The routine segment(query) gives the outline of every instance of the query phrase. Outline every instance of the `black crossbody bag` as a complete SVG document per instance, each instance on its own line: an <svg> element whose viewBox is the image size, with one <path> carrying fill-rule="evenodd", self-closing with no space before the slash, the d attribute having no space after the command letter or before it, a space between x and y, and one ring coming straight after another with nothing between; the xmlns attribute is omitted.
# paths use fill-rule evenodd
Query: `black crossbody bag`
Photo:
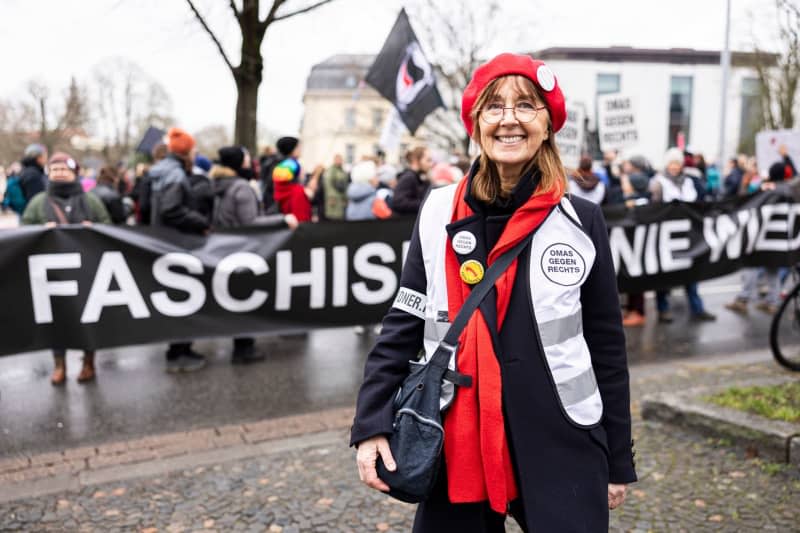
<svg viewBox="0 0 800 533"><path fill-rule="evenodd" d="M379 456L376 467L378 475L390 488L389 495L404 502L417 503L427 499L435 483L440 466L444 436L440 406L441 385L444 379L457 387L472 387L472 378L448 369L450 358L456 354L459 336L475 311L492 288L495 282L532 239L532 233L500 257L489 267L483 280L474 287L431 358L426 364L410 360L410 373L403 382L394 400L393 409L394 414L393 431L389 438L389 444L397 469L393 472L389 471Z"/></svg>

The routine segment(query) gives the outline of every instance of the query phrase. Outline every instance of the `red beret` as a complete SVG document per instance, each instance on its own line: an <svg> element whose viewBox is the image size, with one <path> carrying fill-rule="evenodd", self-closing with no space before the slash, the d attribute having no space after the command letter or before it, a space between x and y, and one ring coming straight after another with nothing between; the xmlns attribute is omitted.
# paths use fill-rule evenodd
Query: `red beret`
<svg viewBox="0 0 800 533"><path fill-rule="evenodd" d="M472 109L480 94L489 83L497 78L508 75L521 75L531 80L539 89L545 100L550 115L553 133L560 130L566 119L565 99L554 74L544 62L534 59L527 55L503 53L477 68L462 96L462 120L469 135L473 135L473 122L471 117Z"/></svg>

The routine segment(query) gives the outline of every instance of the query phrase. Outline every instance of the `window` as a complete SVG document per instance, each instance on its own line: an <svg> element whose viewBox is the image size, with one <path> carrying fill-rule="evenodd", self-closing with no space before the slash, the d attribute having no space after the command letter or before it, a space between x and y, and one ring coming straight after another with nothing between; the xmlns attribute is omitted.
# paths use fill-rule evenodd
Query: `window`
<svg viewBox="0 0 800 533"><path fill-rule="evenodd" d="M690 139L690 122L692 98L692 77L688 76L672 76L670 88L669 122L668 131L668 146L678 146L678 137L681 132L684 135L685 143L689 145Z"/></svg>
<svg viewBox="0 0 800 533"><path fill-rule="evenodd" d="M383 110L379 108L373 108L372 113L372 125L374 130L380 130L383 120Z"/></svg>
<svg viewBox="0 0 800 533"><path fill-rule="evenodd" d="M740 127L739 146L739 151L745 153L755 153L755 136L758 131L760 122L759 81L757 78L743 78L742 83L741 95L742 94Z"/></svg>
<svg viewBox="0 0 800 533"><path fill-rule="evenodd" d="M351 107L345 109L345 129L350 130L355 129L356 123L356 109Z"/></svg>
<svg viewBox="0 0 800 533"><path fill-rule="evenodd" d="M599 73L597 76L596 95L600 95L616 93L620 92L620 74L605 74Z"/></svg>
<svg viewBox="0 0 800 533"><path fill-rule="evenodd" d="M352 165L355 160L355 144L345 144L345 159L347 164Z"/></svg>

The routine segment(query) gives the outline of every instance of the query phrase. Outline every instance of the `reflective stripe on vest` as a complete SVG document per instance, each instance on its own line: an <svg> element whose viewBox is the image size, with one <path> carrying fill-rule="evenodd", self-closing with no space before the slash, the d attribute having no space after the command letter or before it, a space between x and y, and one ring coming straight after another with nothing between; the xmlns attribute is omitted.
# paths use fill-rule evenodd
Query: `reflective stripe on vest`
<svg viewBox="0 0 800 533"><path fill-rule="evenodd" d="M531 298L537 323L536 328L559 399L566 415L575 424L586 426L597 424L602 416L602 402L591 363L591 357L582 332L582 314L580 300L580 288L587 278L595 259L595 249L591 240L582 229L572 206L565 197L558 208L554 209L536 233L531 246L530 273ZM425 314L425 362L431 357L449 324L437 321L437 312L448 308L445 269L445 254L447 243L446 225L450 222L455 185L431 190L420 214L419 233L427 280L427 302ZM444 388L440 404L444 408L452 401L453 389L451 385ZM455 369L455 358L451 358L450 368Z"/></svg>

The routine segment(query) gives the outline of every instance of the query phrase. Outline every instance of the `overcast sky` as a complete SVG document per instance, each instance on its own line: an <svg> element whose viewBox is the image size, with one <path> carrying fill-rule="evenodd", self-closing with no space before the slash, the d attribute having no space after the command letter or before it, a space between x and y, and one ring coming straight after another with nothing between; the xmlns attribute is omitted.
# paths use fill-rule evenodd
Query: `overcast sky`
<svg viewBox="0 0 800 533"><path fill-rule="evenodd" d="M34 76L61 91L73 74L80 81L88 78L93 66L107 57L122 56L135 62L164 85L174 101L174 114L181 125L193 132L207 125L222 124L232 129L235 106L235 89L231 76L212 43L194 19L185 0L0 0L0 77L0 99L25 98L25 82ZM700 49L721 49L724 42L724 0L560 0L551 3L540 0L507 0L500 3L511 21L508 31L498 35L492 52L533 50L555 46L601 46L624 45L647 48L682 47ZM416 0L337 0L315 11L276 24L269 29L262 49L265 57L264 82L260 91L259 122L278 134L297 133L302 115L302 95L311 66L336 53L375 53L380 49L402 5L416 6ZM774 20L768 13L773 0L732 0L731 47L735 50L750 50L754 33L759 41L774 48ZM220 36L234 64L239 60L236 24L224 0L196 0L213 30ZM484 0L438 0L452 9ZM309 0L288 0L288 8L307 5Z"/></svg>

